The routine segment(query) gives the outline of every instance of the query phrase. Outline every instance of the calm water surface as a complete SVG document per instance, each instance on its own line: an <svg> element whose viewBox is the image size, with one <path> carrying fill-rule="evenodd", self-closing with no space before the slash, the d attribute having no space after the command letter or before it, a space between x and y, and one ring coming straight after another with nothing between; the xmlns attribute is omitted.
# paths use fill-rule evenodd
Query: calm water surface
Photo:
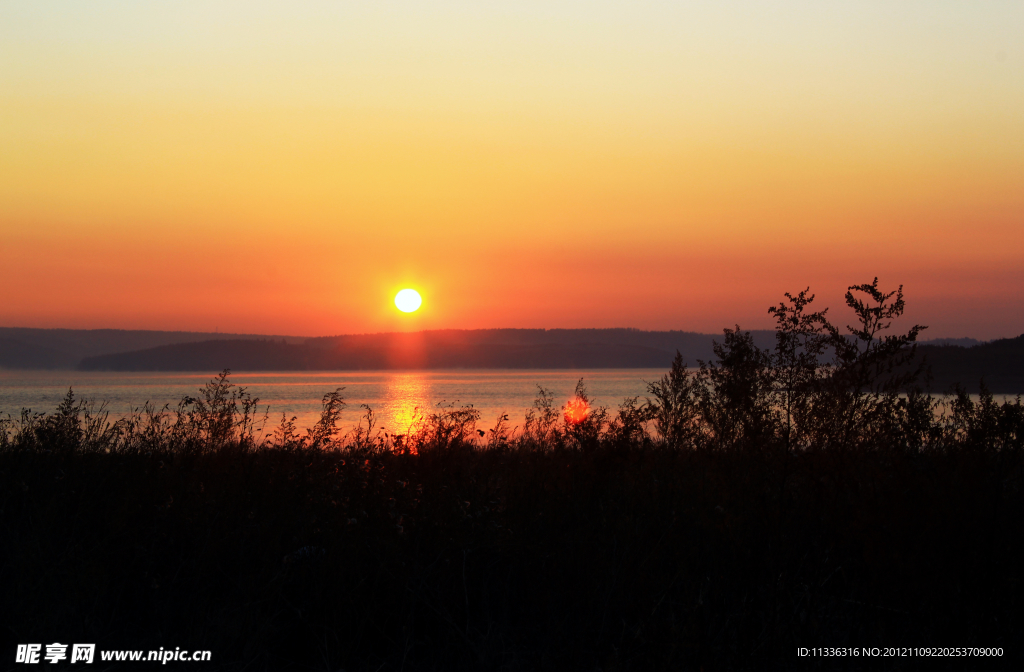
<svg viewBox="0 0 1024 672"><path fill-rule="evenodd" d="M623 398L646 395L646 383L657 380L667 371L659 369L609 369L592 371L566 370L474 370L430 371L233 373L229 380L260 400L260 414L269 409L269 428L280 422L282 413L298 417L297 424L307 428L317 420L323 395L342 386L347 406L343 415L343 424L351 428L362 414L361 403L371 406L377 419L377 426L396 433L404 433L417 413L430 413L441 405L472 406L481 412L480 429L491 428L501 414L508 413L511 425L521 425L536 396L538 384L554 393L557 406L570 399L577 381L583 378L593 404L616 408ZM208 374L182 373L129 373L62 371L0 371L0 416L17 416L23 408L51 413L71 386L77 398L105 403L114 418L150 402L159 407L168 404L173 408L184 395L196 395L201 387L213 377Z"/></svg>

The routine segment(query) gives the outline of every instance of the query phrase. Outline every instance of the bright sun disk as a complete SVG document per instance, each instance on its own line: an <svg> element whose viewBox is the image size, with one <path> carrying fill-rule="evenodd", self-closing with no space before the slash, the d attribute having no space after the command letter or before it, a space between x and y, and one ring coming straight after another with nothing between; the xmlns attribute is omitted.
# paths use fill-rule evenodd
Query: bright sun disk
<svg viewBox="0 0 1024 672"><path fill-rule="evenodd" d="M417 291L412 289L403 289L396 294L394 301L397 308L402 311L408 313L414 312L421 306L422 302L421 297Z"/></svg>

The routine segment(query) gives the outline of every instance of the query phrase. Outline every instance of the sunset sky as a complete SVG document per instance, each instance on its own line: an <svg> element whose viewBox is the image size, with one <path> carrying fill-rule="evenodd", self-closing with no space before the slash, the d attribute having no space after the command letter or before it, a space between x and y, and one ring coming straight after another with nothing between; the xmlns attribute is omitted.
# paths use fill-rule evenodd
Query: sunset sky
<svg viewBox="0 0 1024 672"><path fill-rule="evenodd" d="M1009 337L1024 333L1024 2L558 2L262 2L122 2L19 0L0 4L0 326L161 329L319 335L431 328L549 327L628 327L716 332L724 326L770 327L767 307L808 285L841 321L844 287L879 277L883 287L905 286L909 321L931 325L925 336ZM424 306L412 315L399 312L391 299L403 286L420 290Z"/></svg>

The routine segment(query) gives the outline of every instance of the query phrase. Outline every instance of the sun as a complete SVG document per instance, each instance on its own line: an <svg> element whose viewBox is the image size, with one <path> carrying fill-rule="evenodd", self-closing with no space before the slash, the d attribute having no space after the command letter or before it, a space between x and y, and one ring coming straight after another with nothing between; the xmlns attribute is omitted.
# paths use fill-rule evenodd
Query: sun
<svg viewBox="0 0 1024 672"><path fill-rule="evenodd" d="M403 312L410 313L419 309L422 303L422 299L420 295L416 290L410 289L403 289L395 295L394 302L397 308Z"/></svg>

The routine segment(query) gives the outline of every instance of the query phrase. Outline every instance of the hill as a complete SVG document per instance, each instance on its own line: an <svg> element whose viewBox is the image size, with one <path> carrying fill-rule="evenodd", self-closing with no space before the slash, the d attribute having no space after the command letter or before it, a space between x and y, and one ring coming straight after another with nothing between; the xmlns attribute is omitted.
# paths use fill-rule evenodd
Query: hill
<svg viewBox="0 0 1024 672"><path fill-rule="evenodd" d="M677 349L694 365L698 359L711 359L714 335L680 331L652 332L629 329L495 329L491 330L448 330L339 336L307 339L302 345L273 340L226 340L172 344L136 351L83 358L81 368L91 370L144 371L150 370L207 371L228 368L235 370L365 370L475 368L561 368L578 369L601 368L668 368ZM766 347L772 343L773 331L753 332L759 344Z"/></svg>
<svg viewBox="0 0 1024 672"><path fill-rule="evenodd" d="M227 368L238 371L438 369L466 368L527 369L668 368L677 349L691 366L714 358L712 344L722 336L682 331L645 331L634 329L517 329L449 330L351 335L311 338L196 332L0 328L0 369L69 369L126 371L215 371ZM932 375L926 385L931 392L947 392L956 382L977 393L981 379L992 392L1002 394L1024 392L1024 336L983 343L970 338L924 340L918 348ZM757 346L768 349L774 345L774 331L751 331Z"/></svg>
<svg viewBox="0 0 1024 672"><path fill-rule="evenodd" d="M996 340L966 348L954 345L921 345L918 351L930 369L932 378L927 386L932 392L947 392L953 385L959 383L971 392L978 392L982 379L991 392L1001 394L1024 393L1024 335L1013 338Z"/></svg>
<svg viewBox="0 0 1024 672"><path fill-rule="evenodd" d="M198 332L100 329L89 330L0 327L0 369L76 369L83 358L152 348L170 344L222 340L280 339L285 338L290 342L303 342L302 338L259 335Z"/></svg>

